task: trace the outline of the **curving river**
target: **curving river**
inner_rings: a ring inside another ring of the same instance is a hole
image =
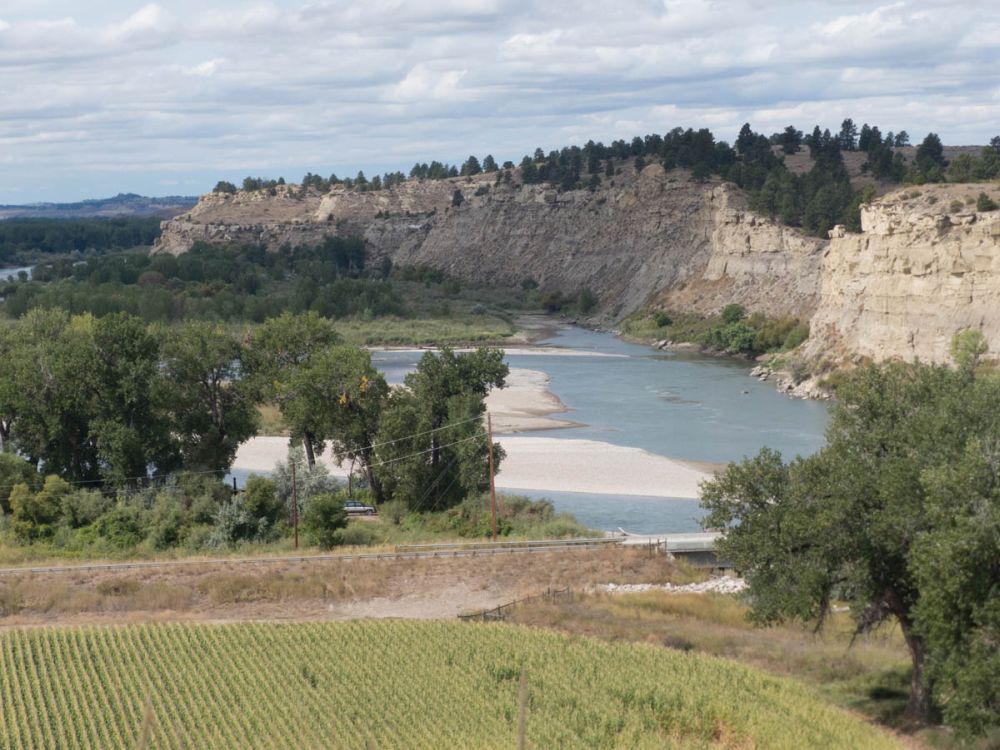
[[[507,360],[510,367],[542,371],[549,376],[549,389],[570,411],[559,415],[581,426],[531,433],[558,440],[586,440],[639,449],[673,459],[698,462],[728,462],[755,454],[766,445],[789,457],[809,454],[821,447],[828,416],[824,403],[791,399],[777,392],[772,385],[747,377],[750,366],[745,362],[685,353],[658,352],[648,347],[624,342],[613,335],[568,326],[539,345],[604,356],[567,356],[555,353],[509,354]],[[664,496],[618,495],[515,488],[518,493],[551,499],[557,510],[571,512],[585,525],[607,530],[621,528],[638,533],[661,533],[699,530],[702,512],[696,500]],[[420,352],[374,352],[373,360],[392,382],[399,382],[420,356]]]

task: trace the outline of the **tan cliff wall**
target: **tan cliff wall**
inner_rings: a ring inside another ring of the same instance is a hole
[[[818,300],[818,268],[824,244],[747,211],[737,190],[717,183],[694,182],[681,170],[666,172],[657,164],[638,172],[628,165],[597,189],[560,192],[548,186],[498,182],[495,175],[422,182],[407,181],[394,189],[362,193],[337,189],[326,195],[300,192],[296,186],[280,186],[272,196],[266,192],[208,195],[191,211],[166,223],[156,251],[183,253],[196,241],[258,243],[275,249],[283,244],[315,244],[328,234],[358,234],[365,238],[371,258],[387,255],[397,264],[428,264],[459,278],[477,282],[516,285],[531,277],[544,289],[573,293],[588,287],[600,296],[605,313],[616,319],[648,303],[660,301],[673,308],[712,314],[733,300],[769,314],[809,316]],[[464,195],[462,206],[452,207],[452,195],[457,188]]]
[[[544,289],[573,293],[588,287],[600,296],[604,314],[615,320],[648,304],[707,314],[735,301],[773,316],[809,317],[812,334],[803,351],[806,358],[839,364],[852,358],[946,360],[954,333],[972,327],[985,333],[994,357],[1000,355],[1000,212],[976,212],[975,197],[983,189],[1000,201],[1000,185],[929,186],[897,190],[862,208],[862,234],[848,234],[838,229],[828,242],[809,237],[748,211],[740,192],[726,185],[693,181],[684,173],[650,165],[640,173],[628,166],[598,189],[561,192],[547,186],[497,182],[496,175],[421,182],[409,181],[391,190],[361,193],[339,189],[325,195],[281,185],[276,191],[205,196],[193,210],[166,223],[156,251],[181,253],[196,241],[259,243],[275,249],[283,244],[315,244],[328,234],[363,235],[372,259],[387,255],[398,265],[427,264],[464,280],[513,286],[530,277]],[[462,190],[463,204],[452,206],[454,190]]]
[[[948,362],[951,339],[958,332],[971,327],[985,334],[992,358],[1000,355],[1000,211],[976,212],[975,197],[984,190],[1000,201],[1000,186],[995,185],[942,185],[898,190],[862,208],[862,234],[835,232],[822,267],[819,305],[811,323],[812,335],[804,350],[808,357],[836,361],[859,356],[881,361],[891,359]]]

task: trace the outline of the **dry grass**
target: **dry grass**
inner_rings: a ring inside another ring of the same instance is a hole
[[[91,615],[103,622],[116,620],[116,614],[143,613],[186,619],[303,619],[351,616],[350,603],[372,600],[404,600],[414,606],[414,616],[450,616],[467,596],[467,609],[476,609],[484,601],[503,603],[551,587],[581,587],[597,583],[662,582],[685,583],[700,577],[702,573],[640,550],[609,549],[461,558],[333,561],[247,565],[219,564],[137,572],[87,572],[13,575],[0,578],[0,624],[56,623],[71,615],[74,622],[84,621]],[[433,610],[442,606],[443,596],[451,609]]]

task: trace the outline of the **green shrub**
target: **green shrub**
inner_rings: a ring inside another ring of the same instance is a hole
[[[65,495],[61,499],[61,522],[72,528],[79,528],[92,524],[113,505],[113,500],[97,490],[78,490]]]
[[[338,544],[349,546],[369,546],[375,543],[378,537],[374,529],[366,522],[359,522],[350,525],[336,532],[336,540]]]
[[[782,349],[789,350],[796,348],[809,338],[809,327],[808,323],[797,323],[788,333],[782,345]]]
[[[133,505],[119,504],[102,515],[93,525],[99,536],[113,546],[123,550],[138,545],[143,539],[145,535],[145,528],[141,510]]]
[[[30,489],[37,489],[37,483],[40,477],[31,464],[13,453],[0,453],[0,487],[11,488],[18,484],[24,484]],[[8,499],[11,490],[7,488],[5,492],[0,492],[0,511],[9,513],[11,509]]]
[[[329,549],[336,545],[339,539],[338,530],[346,526],[347,520],[343,497],[333,493],[320,493],[312,496],[306,501],[303,513],[302,526],[308,540],[323,549]]]
[[[978,197],[976,203],[976,210],[980,212],[989,212],[997,210],[1000,206],[984,192],[981,192]]]
[[[672,319],[666,311],[660,310],[653,313],[653,320],[656,325],[661,328],[669,326],[673,323]]]
[[[163,492],[157,498],[149,515],[149,526],[147,538],[155,549],[164,549],[174,546],[180,542],[184,534],[187,517],[181,500],[173,493]]]
[[[962,201],[956,199],[951,201],[949,208],[951,212],[958,212],[963,209],[963,205]]]
[[[243,503],[250,517],[258,521],[258,530],[272,530],[285,518],[287,511],[286,505],[278,496],[276,483],[268,478],[252,475],[247,480],[243,493]]]
[[[725,306],[721,312],[721,317],[724,324],[731,324],[742,320],[746,315],[745,308],[739,304],[734,303]]]
[[[577,297],[577,307],[582,314],[588,314],[594,310],[598,304],[598,299],[595,293],[590,288],[584,288],[579,293]]]

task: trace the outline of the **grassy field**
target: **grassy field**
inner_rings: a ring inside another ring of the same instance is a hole
[[[898,748],[894,739],[820,699],[804,686],[714,658],[645,646],[606,643],[506,625],[369,621],[327,624],[152,625],[112,627],[21,629],[0,633],[0,674],[4,674],[0,731],[7,747],[196,748],[484,748],[517,746],[519,718],[523,707],[529,748]],[[521,674],[527,690],[521,699]]]
[[[439,318],[400,318],[387,316],[372,320],[344,319],[335,321],[336,330],[349,343],[365,346],[390,345],[452,345],[497,343],[516,334],[516,326],[507,319],[491,314],[476,315],[466,314],[457,314],[453,317]]]
[[[886,626],[870,634],[854,637],[853,621],[845,611],[830,617],[823,631],[816,633],[809,624],[790,624],[761,628],[746,620],[747,606],[736,597],[719,595],[649,593],[579,595],[569,600],[531,603],[514,610],[514,621],[527,626],[552,628],[574,636],[592,636],[614,642],[638,642],[731,659],[780,677],[790,677],[812,686],[825,700],[866,716],[873,721],[905,733],[915,746],[951,749],[983,750],[999,746],[988,742],[960,745],[951,733],[942,727],[914,725],[902,717],[909,689],[909,658],[898,626]]]

